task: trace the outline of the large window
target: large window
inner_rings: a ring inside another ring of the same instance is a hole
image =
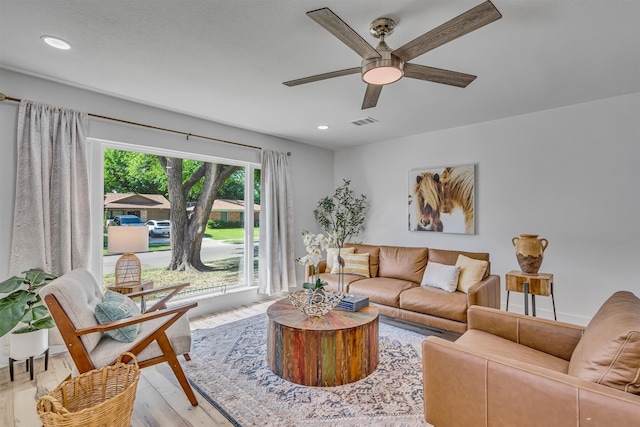
[[[184,292],[190,294],[220,294],[257,284],[257,257],[260,198],[259,188],[260,172],[256,165],[203,157],[182,157],[174,153],[133,151],[119,148],[104,148],[104,233],[103,272],[105,285],[115,284],[115,265],[122,253],[109,253],[109,234],[109,227],[121,227],[130,220],[148,229],[148,250],[134,253],[141,261],[143,281],[153,281],[155,287],[187,282],[192,285]]]

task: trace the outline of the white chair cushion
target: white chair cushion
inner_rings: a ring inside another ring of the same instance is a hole
[[[102,302],[103,297],[101,289],[95,279],[89,271],[85,269],[75,269],[59,277],[41,289],[39,293],[43,299],[47,295],[51,294],[55,296],[62,308],[69,317],[75,328],[80,329],[88,327],[97,326],[98,322],[95,317],[95,309],[96,305]],[[89,352],[95,348],[102,337],[102,333],[93,333],[81,337],[84,346]]]
[[[128,350],[153,332],[157,327],[166,322],[169,317],[163,317],[141,323],[140,330],[135,340],[129,343],[122,343],[104,335],[96,347],[90,353],[90,357],[95,367],[102,367],[114,361],[122,353]],[[167,335],[176,354],[178,355],[190,352],[191,346],[191,334],[189,322],[186,313],[166,331]],[[163,355],[163,353],[156,341],[154,341],[137,355],[138,362],[142,362]]]

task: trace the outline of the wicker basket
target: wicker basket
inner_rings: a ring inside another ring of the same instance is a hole
[[[40,419],[44,427],[77,427],[82,426],[129,427],[138,383],[140,375],[138,363],[134,355],[130,353],[123,353],[118,359],[116,364],[90,371],[62,382],[59,386],[48,394],[40,398],[37,404],[37,408]],[[133,359],[133,364],[122,363],[122,359],[125,355]]]

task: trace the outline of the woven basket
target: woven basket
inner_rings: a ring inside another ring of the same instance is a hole
[[[123,353],[118,359],[116,364],[90,371],[62,382],[59,386],[48,394],[40,398],[37,404],[38,415],[44,427],[78,427],[82,426],[129,427],[138,383],[140,375],[138,363],[134,355],[130,353]],[[133,364],[122,363],[122,359],[125,355],[133,359]]]

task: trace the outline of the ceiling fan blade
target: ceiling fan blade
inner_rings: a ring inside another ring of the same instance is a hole
[[[409,63],[405,63],[404,68],[404,77],[408,77],[423,80],[444,84],[460,87],[464,88],[474,80],[475,80],[477,76],[468,74],[447,70]]]
[[[373,58],[382,56],[357,33],[336,15],[328,8],[323,8],[308,12],[307,15],[336,37],[363,58]]]
[[[283,84],[290,87],[322,80],[353,74],[360,73],[361,69],[360,67],[356,67],[347,69],[331,72],[321,74],[307,77],[290,81],[283,82]]]
[[[383,85],[376,85],[368,84],[363,101],[361,109],[366,109],[376,107]]]
[[[482,27],[502,17],[500,13],[490,1],[486,1],[464,13],[398,48],[391,53],[406,62],[407,62],[431,50]]]

